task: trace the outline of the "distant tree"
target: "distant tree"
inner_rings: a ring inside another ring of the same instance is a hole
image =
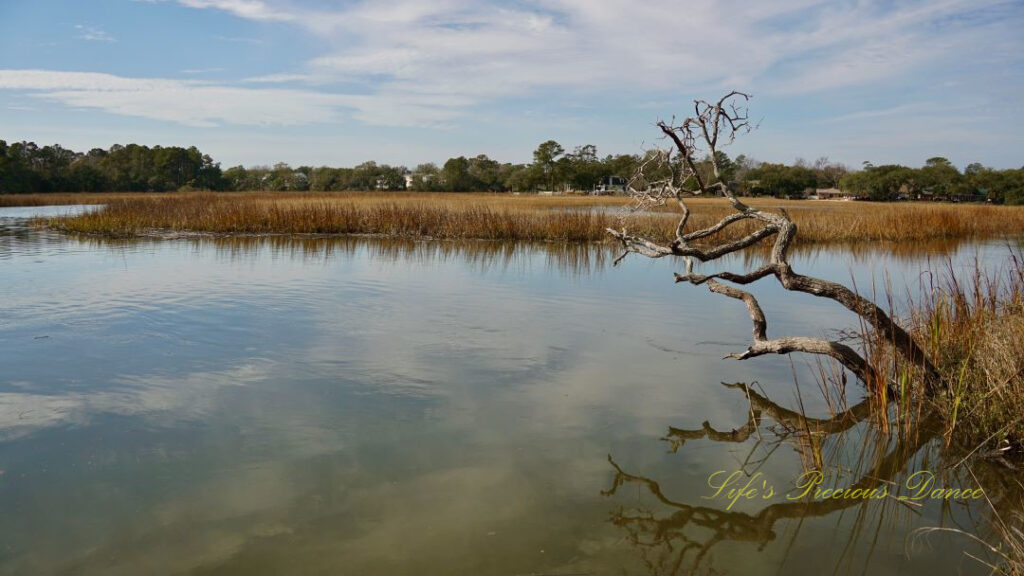
[[[31,169],[25,158],[23,150],[27,143],[16,143],[9,145],[4,141],[0,139],[0,193],[28,193],[38,191],[38,177]]]
[[[813,163],[813,168],[816,178],[816,186],[819,188],[838,188],[840,180],[848,171],[844,165],[831,162],[827,156],[821,156]]]
[[[467,169],[470,180],[470,187],[476,191],[499,191],[505,189],[504,184],[501,179],[501,164],[487,156],[482,154],[468,160],[468,165]]]
[[[735,178],[736,174],[739,169],[739,165],[734,161],[723,151],[715,151],[715,156],[721,177],[727,182],[731,181]],[[710,164],[710,156],[706,159]]]
[[[975,162],[970,164],[965,168],[964,173],[965,176],[969,177],[987,169],[980,163]]]
[[[973,163],[966,168],[960,191],[962,193],[984,195],[987,201],[996,204],[1024,204],[1024,169],[999,171],[985,167],[978,163]]]
[[[240,165],[224,170],[223,177],[229,189],[238,191],[259,189],[250,179],[249,171],[242,166]]]
[[[936,194],[944,195],[952,192],[962,184],[963,177],[953,164],[947,159],[943,157],[934,157],[928,159],[923,167],[917,171],[916,183],[922,190],[929,190]]]
[[[777,197],[797,196],[816,186],[817,180],[815,173],[812,169],[806,166],[789,166],[782,164],[772,164],[766,163],[747,172],[747,178],[757,182],[753,187],[753,192],[761,194],[765,194]]]
[[[578,190],[592,190],[601,178],[608,175],[605,167],[598,158],[596,146],[588,144],[576,147],[572,152],[562,157],[563,164],[562,169],[562,175],[572,188]]]
[[[78,192],[101,192],[109,189],[110,187],[106,178],[99,168],[94,165],[87,162],[78,161],[70,169],[68,174],[69,184],[69,189]]]
[[[861,171],[848,173],[840,179],[840,188],[860,198],[881,201],[896,200],[903,190],[912,193],[918,188],[915,181],[916,171],[900,165],[872,166]]]
[[[309,182],[309,189],[312,191],[333,191],[344,190],[348,182],[342,179],[342,169],[323,166],[323,167],[310,168],[307,173]]]
[[[540,144],[533,154],[534,160],[534,164],[543,176],[545,184],[549,190],[553,189],[558,182],[557,166],[556,162],[564,153],[564,149],[560,144],[553,140],[549,140]]]
[[[406,187],[405,175],[409,172],[404,166],[391,166],[386,164],[380,166],[374,185],[375,189],[380,190],[404,190]]]
[[[518,192],[529,191],[535,190],[539,184],[538,172],[533,165],[516,164],[514,165],[505,165],[502,170],[504,184],[507,189]]]
[[[637,172],[641,162],[641,158],[637,155],[622,154],[614,156],[608,155],[602,161],[606,175],[624,178],[628,178]]]
[[[380,168],[375,161],[368,161],[354,167],[350,181],[350,189],[357,190],[372,190],[376,188],[378,179],[380,175]]]
[[[473,188],[473,179],[469,171],[470,164],[468,159],[463,156],[452,158],[446,161],[441,171],[441,179],[445,189],[449,191],[462,192],[471,191]]]
[[[413,170],[412,175],[411,190],[427,191],[438,190],[442,188],[441,181],[440,170],[435,163],[420,164]]]

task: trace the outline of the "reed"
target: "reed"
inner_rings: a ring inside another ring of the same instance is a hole
[[[143,194],[131,192],[105,192],[103,193],[52,193],[30,194],[0,194],[0,207],[35,206],[70,205],[91,205],[106,204],[115,200],[138,198]],[[147,193],[146,197],[157,196],[171,196],[167,193]]]
[[[986,272],[977,261],[969,272],[958,271],[948,260],[945,269],[924,276],[919,296],[911,299],[906,323],[910,332],[933,362],[939,374],[941,387],[938,394],[925,394],[919,375],[876,334],[862,326],[866,357],[878,374],[887,375],[888,386],[868,387],[880,414],[889,414],[888,405],[897,404],[901,432],[907,430],[926,413],[937,411],[942,417],[946,443],[956,445],[968,453],[1024,461],[1024,355],[1021,344],[1024,340],[1024,261],[1013,247],[1010,258],[999,271]],[[892,309],[893,290],[888,286],[886,294]]]
[[[64,195],[85,203],[105,203],[107,208],[93,213],[48,221],[51,226],[65,231],[121,237],[171,232],[226,234],[370,234],[400,237],[585,242],[608,240],[605,228],[626,226],[659,241],[669,241],[674,215],[671,206],[623,218],[628,198],[519,196],[506,194],[338,193],[179,193],[154,195]],[[807,243],[880,241],[899,242],[960,238],[979,238],[1018,234],[1024,229],[1024,207],[861,203],[752,199],[753,206],[788,208],[800,230],[799,241]],[[711,225],[732,210],[723,200],[699,198],[691,202],[693,212],[690,225],[693,229]],[[722,233],[727,237],[741,237],[754,228],[741,222]]]
[[[192,194],[176,197],[118,200],[108,203],[106,208],[83,216],[53,219],[49,224],[62,230],[113,236],[131,236],[170,231],[222,234],[316,234],[329,235],[366,234],[413,238],[468,238],[497,240],[587,242],[604,239],[606,227],[615,225],[615,215],[588,209],[558,209],[564,207],[588,207],[583,203],[552,203],[540,208],[535,198],[515,202],[511,198],[453,196],[345,195],[321,196]],[[667,216],[651,215],[646,218],[662,228],[667,226]]]
[[[929,280],[926,296],[914,310],[911,323],[915,335],[934,360],[946,385],[945,397],[936,400],[947,417],[947,441],[957,441],[998,453],[1004,450],[1017,457],[1024,449],[1024,355],[1021,344],[1024,340],[1024,262],[1018,254],[1012,252],[1009,263],[1001,272],[986,274],[977,263],[966,279],[949,265],[937,278]]]
[[[942,386],[937,393],[928,394],[918,372],[894,352],[892,345],[867,327],[861,326],[864,355],[877,373],[887,376],[887,385],[867,387],[875,425],[883,432],[900,434],[899,444],[911,444],[921,434],[944,439],[943,468],[963,471],[964,484],[982,486],[990,510],[977,534],[953,527],[922,528],[914,532],[915,538],[937,531],[961,534],[988,549],[992,560],[971,556],[998,574],[1024,576],[1024,539],[1021,491],[1024,486],[1007,472],[1024,464],[1024,293],[1024,265],[1019,246],[1010,246],[1008,260],[997,270],[986,270],[977,259],[966,271],[947,261],[943,269],[924,275],[919,295],[910,299],[905,325],[935,364]],[[819,381],[829,383],[844,382],[839,375],[819,369]],[[893,311],[896,292],[887,284],[883,297]]]

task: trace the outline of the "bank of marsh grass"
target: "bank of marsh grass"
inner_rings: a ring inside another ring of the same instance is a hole
[[[1024,307],[1024,261],[1014,252],[1007,266],[999,272],[984,273],[979,264],[966,276],[950,268],[939,273],[929,284],[925,297],[914,310],[911,325],[915,336],[932,358],[945,383],[944,397],[938,400],[947,417],[947,437],[970,445],[993,449],[1008,448],[1010,457],[1020,459],[1024,450]]]
[[[412,238],[424,238],[586,242],[609,240],[605,228],[621,228],[620,209],[629,205],[628,198],[610,197],[513,195],[509,194],[399,193],[178,193],[155,195],[73,195],[78,203],[105,203],[107,208],[87,214],[49,220],[49,225],[64,231],[122,237],[171,232],[230,234],[370,234]],[[877,204],[873,203],[750,199],[756,207],[786,207],[799,227],[799,242],[915,241],[948,238],[978,238],[1020,234],[1024,231],[1024,207],[935,204]],[[625,222],[630,229],[660,241],[669,241],[675,217],[673,205],[655,211],[630,215]],[[690,229],[711,225],[732,210],[723,198],[696,198],[691,201]],[[739,237],[754,229],[753,223],[741,223],[726,230],[725,237]]]
[[[865,357],[877,373],[884,376],[889,386],[867,385],[881,414],[888,414],[891,403],[898,405],[900,428],[908,431],[923,414],[937,413],[943,420],[945,440],[972,454],[1003,457],[1024,463],[1024,346],[1024,262],[1017,247],[1009,245],[1009,259],[997,269],[985,269],[977,259],[972,269],[958,269],[948,260],[944,267],[922,274],[920,287],[916,294],[908,287],[908,312],[902,322],[936,368],[940,386],[932,393],[926,392],[922,375],[894,350],[878,332],[864,326]],[[885,294],[891,309],[896,296],[891,286]]]
[[[88,205],[105,204],[117,200],[143,197],[143,193],[131,192],[106,192],[104,193],[50,193],[28,194],[0,194],[0,207],[35,206],[70,205]],[[164,197],[174,195],[171,193],[146,193],[144,197]]]

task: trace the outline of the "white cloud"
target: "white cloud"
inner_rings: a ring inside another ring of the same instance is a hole
[[[210,67],[208,68],[192,68],[182,69],[180,72],[183,74],[195,75],[204,74],[208,74],[216,72],[220,72],[225,69],[221,67]]]
[[[304,81],[321,85],[334,81],[366,81],[383,97],[464,96],[471,104],[550,89],[595,92],[606,90],[703,92],[710,88],[762,85],[777,93],[807,93],[885,81],[907,71],[979,50],[1000,38],[1017,46],[1012,26],[1000,26],[1000,12],[1014,13],[1014,3],[1003,0],[916,2],[892,7],[879,1],[827,3],[815,0],[757,3],[738,0],[690,2],[684,8],[672,0],[654,0],[640,4],[626,0],[556,0],[544,4],[504,5],[494,2],[402,0],[385,4],[364,1],[330,12],[301,9],[292,4],[231,0],[178,0],[186,6],[221,9],[247,19],[289,21],[325,38],[345,37],[345,47],[309,60],[304,70],[266,76],[263,81]]]
[[[116,39],[99,27],[81,24],[75,26],[75,28],[78,32],[75,38],[88,41],[112,42],[116,42]]]
[[[265,40],[258,38],[247,37],[231,36],[215,35],[214,39],[226,42],[247,44],[256,45],[260,45],[265,44]]]
[[[38,99],[59,102],[71,107],[100,109],[110,113],[173,122],[195,127],[210,127],[222,124],[251,125],[292,125],[340,121],[343,110],[351,110],[354,116],[370,123],[385,125],[434,125],[448,121],[455,116],[454,108],[466,104],[465,100],[439,97],[412,98],[400,95],[386,96],[332,94],[309,90],[274,88],[246,88],[189,80],[129,78],[107,74],[40,70],[0,70],[0,89],[23,90]]]
[[[202,9],[211,8],[226,11],[243,18],[261,21],[289,21],[296,18],[291,14],[273,9],[267,3],[257,0],[179,0],[180,4],[188,7]]]
[[[512,98],[553,99],[562,103],[612,95],[622,101],[681,100],[727,88],[740,88],[760,94],[838,93],[839,89],[897,84],[911,75],[950,63],[964,69],[981,60],[993,70],[1019,59],[1022,44],[1015,29],[1024,16],[1015,2],[1006,0],[919,0],[894,6],[880,0],[829,2],[805,0],[759,3],[746,0],[697,0],[682,7],[674,0],[652,0],[638,5],[630,0],[554,0],[544,3],[503,3],[460,0],[374,2],[363,0],[328,9],[282,0],[174,0],[181,6],[203,10],[218,10],[250,21],[285,24],[306,30],[322,51],[296,68],[272,71],[234,83],[197,83],[193,81],[126,78],[111,75],[41,71],[5,71],[0,88],[31,90],[34,96],[75,106],[200,126],[220,124],[285,125],[337,120],[345,109],[364,122],[383,125],[448,125],[471,110]],[[221,40],[257,42],[261,39],[220,36]]]

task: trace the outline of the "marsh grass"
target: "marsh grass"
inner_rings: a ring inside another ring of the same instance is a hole
[[[959,528],[943,527],[918,529],[912,536],[914,540],[935,532],[954,532],[975,541],[991,554],[988,559],[968,554],[998,574],[1024,576],[1023,484],[1016,472],[1024,463],[1024,263],[1019,246],[1008,245],[1009,257],[998,270],[988,269],[978,259],[964,267],[955,266],[950,259],[938,271],[924,274],[916,297],[908,292],[907,317],[902,321],[935,364],[942,383],[937,394],[927,394],[919,371],[893,352],[893,346],[863,324],[860,335],[864,356],[884,381],[866,383],[872,414],[872,427],[908,446],[921,433],[942,441],[941,467],[960,477],[960,484],[983,486],[990,511],[975,533]],[[844,391],[837,383],[846,383],[840,367],[819,362],[817,377],[831,413]],[[882,295],[871,294],[872,299],[894,311],[896,296],[895,288],[887,282]]]
[[[107,208],[79,216],[51,219],[47,224],[64,231],[122,237],[178,232],[221,234],[367,234],[409,238],[470,239],[581,242],[608,241],[605,229],[629,226],[630,230],[662,242],[670,241],[676,216],[672,207],[624,216],[627,198],[574,196],[546,197],[533,195],[425,193],[180,193],[155,195],[73,195],[82,203],[105,203]],[[1024,207],[923,204],[877,204],[853,202],[793,201],[751,198],[750,203],[759,207],[787,208],[800,229],[799,241],[805,243],[880,241],[903,242],[958,238],[978,238],[1017,234],[1024,230]],[[711,225],[732,210],[723,199],[692,199],[691,230]],[[741,223],[728,228],[719,239],[740,237],[754,230],[754,223]]]
[[[868,391],[876,403],[877,413],[888,414],[890,409],[898,410],[899,431],[909,430],[925,413],[936,410],[943,416],[945,443],[956,444],[970,452],[992,457],[1024,459],[1024,260],[1012,246],[1008,261],[998,271],[985,271],[977,260],[967,270],[958,270],[949,260],[940,271],[924,275],[918,296],[907,295],[909,316],[904,322],[936,367],[941,383],[938,394],[925,395],[920,374],[903,359],[894,355],[892,346],[866,327],[861,327],[865,356],[886,382],[868,383]],[[893,307],[894,289],[888,285],[885,294],[891,311]]]
[[[168,231],[222,234],[293,234],[342,235],[365,234],[404,238],[475,239],[493,240],[587,242],[603,239],[606,235],[605,227],[615,225],[615,214],[587,209],[595,205],[575,199],[541,202],[536,197],[521,199],[509,196],[357,194],[345,195],[190,194],[173,197],[116,200],[85,218],[60,218],[50,221],[52,226],[66,231],[116,236],[135,236]],[[658,223],[657,228],[667,227],[670,216],[650,215],[645,220]]]
[[[1007,266],[998,272],[985,273],[977,261],[965,279],[949,264],[938,276],[929,279],[925,297],[913,310],[911,325],[915,335],[933,359],[945,383],[945,398],[938,400],[947,416],[947,442],[956,441],[997,451],[1009,450],[1018,457],[1024,447],[1024,262],[1018,253],[1012,252]]]
[[[1024,528],[1024,515],[1016,512],[1011,519],[1007,520],[999,517],[996,529],[1000,539],[1000,549],[1004,561],[1000,569],[1009,576],[1024,576]]]
[[[106,192],[104,193],[53,193],[31,194],[0,194],[0,207],[41,206],[64,205],[87,205],[106,204],[113,201],[143,197],[143,193],[125,192]],[[170,193],[146,193],[145,197],[166,197],[175,195]]]

